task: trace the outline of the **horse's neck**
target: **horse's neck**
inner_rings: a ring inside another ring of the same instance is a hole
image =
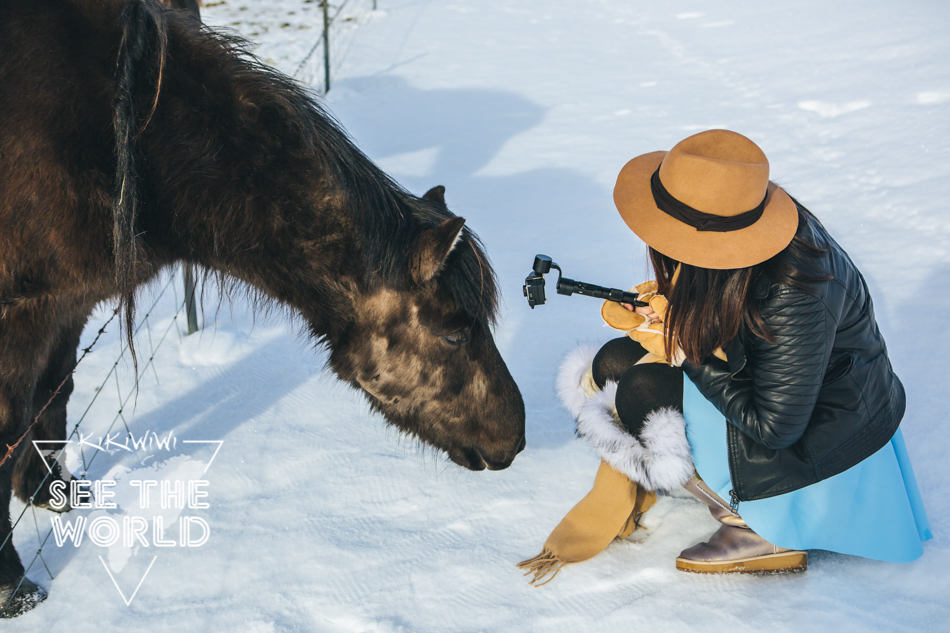
[[[358,249],[359,241],[353,233],[352,212],[344,204],[338,207],[324,200],[281,200],[280,196],[263,194],[257,197],[232,191],[221,203],[203,208],[193,207],[190,211],[192,228],[183,240],[187,258],[219,272],[238,279],[268,296],[298,310],[325,336],[342,315],[351,308],[353,297],[362,286],[361,258]]]
[[[161,218],[144,228],[168,251],[170,258],[190,260],[237,278],[306,314],[318,309],[336,311],[372,272],[366,264],[366,231],[385,232],[390,226],[405,227],[403,200],[396,189],[303,94],[268,73],[225,57],[196,58],[208,43],[185,33],[178,47],[198,51],[190,56],[176,53],[174,28],[170,34],[169,73],[152,126],[145,134],[154,194],[169,217]]]
[[[196,157],[201,167],[164,183],[157,183],[165,212],[158,217],[154,227],[146,227],[146,233],[170,259],[182,259],[234,277],[278,301],[296,308],[312,323],[321,324],[329,317],[324,313],[344,311],[347,290],[357,286],[361,276],[356,217],[347,194],[320,170],[316,160],[284,160],[247,151],[220,148]],[[263,128],[236,140],[243,147],[271,147],[280,140]],[[319,326],[322,335],[330,328]],[[235,178],[234,173],[251,175]]]

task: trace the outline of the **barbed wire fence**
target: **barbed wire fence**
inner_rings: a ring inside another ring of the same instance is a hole
[[[173,331],[181,344],[183,337],[198,331],[196,300],[196,273],[193,266],[183,265],[165,274],[152,293],[144,298],[151,303],[132,328],[137,354],[148,351],[148,356],[134,373],[127,342],[120,336],[117,317],[119,309],[100,308],[89,323],[98,325],[92,342],[83,349],[70,375],[75,375],[84,359],[94,353],[101,358],[110,351],[102,337],[111,338],[111,363],[99,363],[100,379],[91,379],[97,384],[87,402],[83,403],[81,389],[73,394],[69,411],[82,410],[70,428],[61,448],[40,453],[50,466],[47,473],[24,505],[14,500],[11,505],[23,505],[17,512],[11,507],[12,529],[0,547],[15,547],[23,556],[25,571],[24,576],[5,604],[0,605],[0,617],[4,616],[29,574],[39,572],[53,581],[54,575],[44,554],[54,530],[50,527],[43,528],[41,517],[49,511],[34,504],[35,499],[52,475],[52,464],[58,463],[64,475],[85,479],[99,454],[105,450],[100,443],[94,449],[80,441],[84,432],[103,438],[111,437],[116,426],[134,441],[129,408],[150,373],[155,385],[162,383],[155,362],[157,353],[168,340],[174,340]],[[294,78],[318,86],[324,95],[330,90],[332,72],[337,72],[353,42],[357,26],[366,20],[369,10],[377,10],[377,0],[344,0],[338,3],[322,0],[323,31],[296,68]],[[106,428],[93,428],[99,420],[109,420]],[[90,380],[88,361],[83,367],[84,379]],[[67,448],[74,442],[79,448],[67,454]],[[3,459],[17,457],[11,449]],[[33,418],[33,424],[39,419],[44,407]],[[48,406],[58,394],[58,388],[49,399]],[[113,384],[115,390],[108,398],[101,397],[111,391]],[[37,450],[30,444],[20,450]],[[67,466],[71,460],[78,473]],[[23,442],[30,435],[29,431],[20,438]]]
[[[120,422],[127,436],[133,439],[128,409],[140,387],[147,384],[146,375],[150,373],[156,386],[161,383],[155,362],[157,354],[175,331],[180,343],[188,332],[188,324],[178,327],[182,321],[189,321],[189,307],[194,314],[194,284],[192,275],[189,296],[183,296],[178,288],[185,288],[187,273],[177,268],[165,274],[152,294],[146,293],[149,306],[133,326],[133,336],[137,353],[145,362],[140,364],[137,373],[128,371],[131,367],[129,348],[124,336],[120,336],[117,317],[119,309],[100,309],[89,322],[100,324],[92,342],[84,348],[71,373],[75,374],[85,358],[91,354],[110,355],[112,362],[99,367],[105,370],[84,407],[77,389],[71,407],[79,406],[82,410],[64,441],[55,440],[63,446],[42,456],[49,466],[46,474],[18,513],[11,512],[13,523],[11,532],[0,545],[0,549],[14,546],[23,555],[25,574],[5,604],[0,605],[0,618],[4,615],[28,575],[36,569],[52,580],[54,575],[43,553],[53,532],[53,527],[43,528],[41,517],[47,511],[34,505],[34,500],[52,476],[52,464],[59,463],[64,474],[70,471],[66,463],[68,457],[77,462],[79,472],[74,474],[79,479],[85,479],[96,458],[105,450],[101,442],[93,449],[80,441],[84,432],[109,438]],[[110,420],[105,430],[93,428],[98,420]],[[105,335],[112,337],[112,350],[99,340]],[[103,398],[113,384],[115,388],[114,398]],[[74,442],[79,449],[67,456],[67,448]],[[170,316],[160,316],[168,313],[170,296],[174,310]],[[22,451],[36,450],[35,445],[27,444]],[[26,562],[27,552],[33,552],[32,558]],[[84,374],[91,369],[82,365]],[[135,374],[131,381],[127,374]],[[55,398],[55,392],[47,404]]]
[[[339,71],[341,65],[352,45],[357,28],[368,19],[368,12],[378,10],[377,0],[345,0],[334,4],[327,0],[320,0],[323,20],[322,31],[307,53],[294,70],[293,77],[318,87],[324,95],[330,90],[332,75]]]

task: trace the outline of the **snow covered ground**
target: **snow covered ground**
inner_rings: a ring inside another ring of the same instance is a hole
[[[132,432],[179,437],[176,450],[154,449],[149,458],[102,452],[90,468],[89,477],[207,479],[210,508],[180,512],[206,520],[210,538],[197,548],[46,547],[43,556],[55,580],[37,563],[29,575],[51,591],[46,603],[3,630],[424,632],[529,631],[950,631],[950,481],[946,475],[950,290],[950,221],[946,212],[950,173],[950,6],[946,2],[686,0],[658,3],[611,0],[378,0],[378,10],[353,0],[351,18],[340,38],[328,106],[371,157],[415,193],[443,183],[450,206],[483,238],[500,276],[505,302],[497,339],[527,406],[527,450],[504,472],[470,473],[393,432],[351,391],[323,369],[323,351],[310,349],[286,317],[253,318],[241,304],[217,309],[213,296],[205,304],[203,333],[179,339],[172,295],[163,296],[149,324],[155,337],[172,328],[143,379],[136,406],[124,409]],[[530,311],[519,288],[536,252],[551,254],[569,277],[620,287],[645,279],[645,249],[619,219],[611,200],[612,183],[626,159],[670,146],[693,132],[715,127],[737,130],[756,140],[770,158],[773,178],[818,215],[857,262],[870,284],[891,357],[909,393],[903,431],[935,534],[917,563],[899,565],[813,551],[807,574],[773,577],[704,577],[677,573],[672,562],[680,550],[711,534],[714,524],[702,506],[683,496],[663,497],[651,513],[654,527],[643,542],[617,542],[588,563],[567,568],[545,588],[531,588],[513,564],[536,553],[550,530],[590,486],[598,462],[552,394],[556,363],[578,341],[601,343],[614,335],[601,327],[598,301],[554,296],[545,307]],[[208,2],[203,17],[259,41],[258,55],[290,75],[319,34],[319,5],[311,0],[227,0]],[[119,343],[111,330],[79,371],[70,417],[75,424],[113,364]],[[119,407],[115,385],[108,381],[83,427],[103,433]],[[28,561],[38,538],[31,519],[17,528],[17,547]],[[212,463],[215,444],[185,446],[184,440],[224,441]],[[128,607],[114,585],[128,596],[149,570]],[[69,465],[78,474],[82,458],[70,450]],[[44,536],[52,514],[36,512]]]

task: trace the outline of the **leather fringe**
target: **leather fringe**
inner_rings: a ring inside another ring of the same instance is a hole
[[[566,563],[558,559],[554,553],[547,549],[543,549],[539,555],[530,559],[521,562],[517,564],[517,568],[525,570],[524,576],[534,574],[529,584],[538,587],[546,584],[552,580],[566,564]],[[544,582],[537,582],[549,576]]]

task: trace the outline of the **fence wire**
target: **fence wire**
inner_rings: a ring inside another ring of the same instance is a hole
[[[73,426],[61,448],[53,456],[47,455],[42,458],[59,464],[64,474],[68,471],[66,464],[66,449],[70,441],[79,438],[83,427],[100,397],[114,386],[118,404],[107,428],[99,437],[108,437],[120,422],[127,436],[132,438],[128,408],[146,374],[151,373],[156,385],[160,384],[160,378],[154,362],[155,356],[173,329],[181,342],[182,330],[176,326],[181,316],[183,323],[188,319],[186,296],[179,297],[178,286],[187,287],[181,272],[176,269],[158,290],[150,306],[134,326],[133,337],[139,354],[147,348],[149,355],[133,380],[123,385],[121,366],[129,364],[128,346],[123,337],[117,337],[118,351],[111,365]],[[324,0],[324,21],[320,34],[294,71],[293,77],[318,87],[323,94],[328,93],[332,75],[338,72],[353,43],[358,27],[370,19],[371,13],[377,9],[377,0],[345,0],[335,3]],[[24,580],[36,568],[41,568],[51,581],[55,577],[42,553],[53,532],[52,526],[43,533],[33,500],[49,479],[50,470],[14,520],[11,532],[0,545],[0,549],[13,546],[19,540],[18,551],[24,554],[30,550],[28,543],[35,533],[36,549],[31,560],[25,566]],[[103,449],[101,445],[90,451],[80,441],[78,450],[79,478],[85,479],[93,463]],[[166,326],[154,328],[160,302],[170,291],[173,295],[176,309]],[[119,328],[113,312],[95,322],[103,329],[110,325],[117,333]],[[21,588],[22,580],[6,604],[0,605],[0,617],[4,614]],[[97,351],[100,357],[108,351],[102,344]],[[26,538],[14,538],[24,533],[30,533]]]
[[[125,367],[131,368],[129,349],[125,337],[116,336],[118,350],[110,367],[94,390],[92,397],[79,416],[60,449],[53,456],[43,456],[44,461],[52,457],[51,464],[59,462],[64,475],[68,472],[66,465],[66,449],[70,441],[79,438],[82,430],[87,430],[91,423],[87,421],[98,400],[114,386],[118,404],[108,427],[99,437],[108,437],[120,421],[128,437],[133,438],[127,409],[150,370],[156,385],[161,383],[154,361],[157,353],[174,329],[181,343],[182,331],[177,326],[180,316],[184,322],[187,318],[184,296],[179,296],[178,287],[184,287],[182,272],[175,268],[158,288],[149,307],[134,326],[133,335],[138,355],[148,350],[147,362],[141,364],[133,381],[122,375]],[[0,549],[14,546],[15,535],[24,533],[35,534],[37,547],[30,562],[24,565],[25,573],[15,591],[11,592],[9,600],[0,607],[0,617],[6,612],[27,576],[35,568],[41,566],[51,581],[55,577],[42,553],[53,531],[52,526],[43,533],[33,500],[51,476],[51,468],[47,473],[13,522],[12,531],[0,545]],[[78,479],[85,479],[92,464],[103,449],[101,443],[93,450],[87,450],[80,441],[78,455],[80,467]],[[87,326],[94,324],[102,330],[110,325],[117,335],[119,329],[115,311],[109,310],[105,317],[93,318]],[[167,324],[161,324],[161,310],[167,310],[167,301],[161,305],[162,299],[171,294],[175,310]],[[17,549],[24,557],[30,549],[28,536],[19,543]],[[102,356],[109,353],[109,348],[101,342],[99,348],[89,350]],[[35,450],[33,446],[28,446],[22,450]],[[84,365],[84,373],[89,369]]]
[[[301,61],[297,64],[293,77],[318,87],[324,95],[329,91],[332,76],[338,72],[354,41],[356,32],[359,26],[369,20],[372,11],[377,9],[376,0],[344,0],[337,3],[329,2],[325,5],[327,18],[326,25],[321,27],[321,33]],[[325,44],[329,41],[329,47]]]

